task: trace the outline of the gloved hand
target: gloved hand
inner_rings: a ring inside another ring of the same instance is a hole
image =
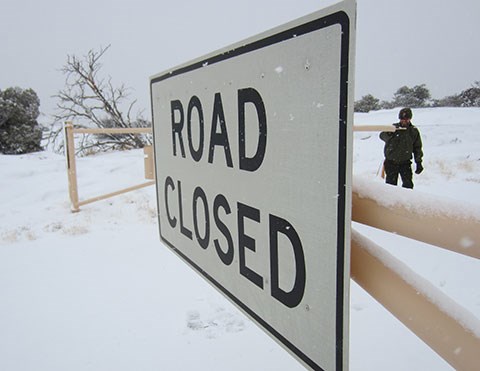
[[[424,169],[422,165],[423,164],[419,162],[419,163],[416,164],[416,169],[415,173],[418,174],[420,174]]]

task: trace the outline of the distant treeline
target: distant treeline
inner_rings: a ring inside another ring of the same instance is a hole
[[[392,101],[382,101],[370,94],[364,96],[359,100],[355,102],[354,107],[355,112],[368,112],[373,110],[388,109],[399,107],[409,107],[413,108],[432,107],[480,107],[480,81],[476,81],[468,88],[457,94],[439,99],[432,99],[430,92],[425,84],[417,85],[412,88],[405,86],[398,89],[394,95]]]

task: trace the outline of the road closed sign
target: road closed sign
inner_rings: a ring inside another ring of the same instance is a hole
[[[344,1],[313,14],[152,77],[151,88],[159,225],[161,241],[232,301],[254,321],[308,368],[317,370],[339,370],[348,368],[348,304],[352,141],[355,5],[354,1]]]

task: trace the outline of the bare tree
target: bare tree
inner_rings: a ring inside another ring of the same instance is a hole
[[[110,47],[110,45],[97,51],[91,50],[82,58],[68,54],[66,63],[61,70],[66,77],[64,89],[54,96],[58,101],[57,106],[58,112],[54,117],[56,123],[68,121],[73,121],[76,126],[106,128],[125,128],[150,127],[151,123],[144,119],[138,114],[133,118],[132,111],[136,101],[127,102],[129,95],[128,90],[123,84],[118,87],[113,86],[111,77],[105,78],[100,76],[100,71],[102,67],[100,60]],[[81,141],[80,152],[95,151],[103,151],[111,149],[141,148],[151,143],[151,139],[148,135],[130,134],[103,134],[89,136]],[[53,141],[56,141],[60,133],[58,129],[53,131]],[[125,112],[120,108],[125,106]]]

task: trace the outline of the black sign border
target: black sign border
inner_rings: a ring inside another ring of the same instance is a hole
[[[334,13],[253,42],[177,69],[152,79],[150,85],[152,118],[154,122],[153,97],[153,85],[164,80],[210,65],[294,38],[338,24],[341,28],[340,92],[339,101],[339,153],[338,184],[337,255],[337,274],[336,333],[336,370],[343,370],[344,366],[343,358],[344,346],[344,321],[343,323],[345,284],[344,280],[345,266],[345,225],[351,221],[346,219],[346,198],[347,186],[346,182],[347,162],[347,130],[349,74],[350,42],[350,18],[343,10]],[[260,325],[306,364],[314,370],[323,370],[323,368],[305,354],[237,298],[205,271],[186,256],[171,243],[162,236],[159,216],[159,227],[161,239],[184,260],[196,270],[233,302],[248,314]],[[160,202],[157,196],[157,206],[160,211]],[[152,125],[154,138],[155,134],[154,124]],[[156,186],[158,195],[158,182]]]

